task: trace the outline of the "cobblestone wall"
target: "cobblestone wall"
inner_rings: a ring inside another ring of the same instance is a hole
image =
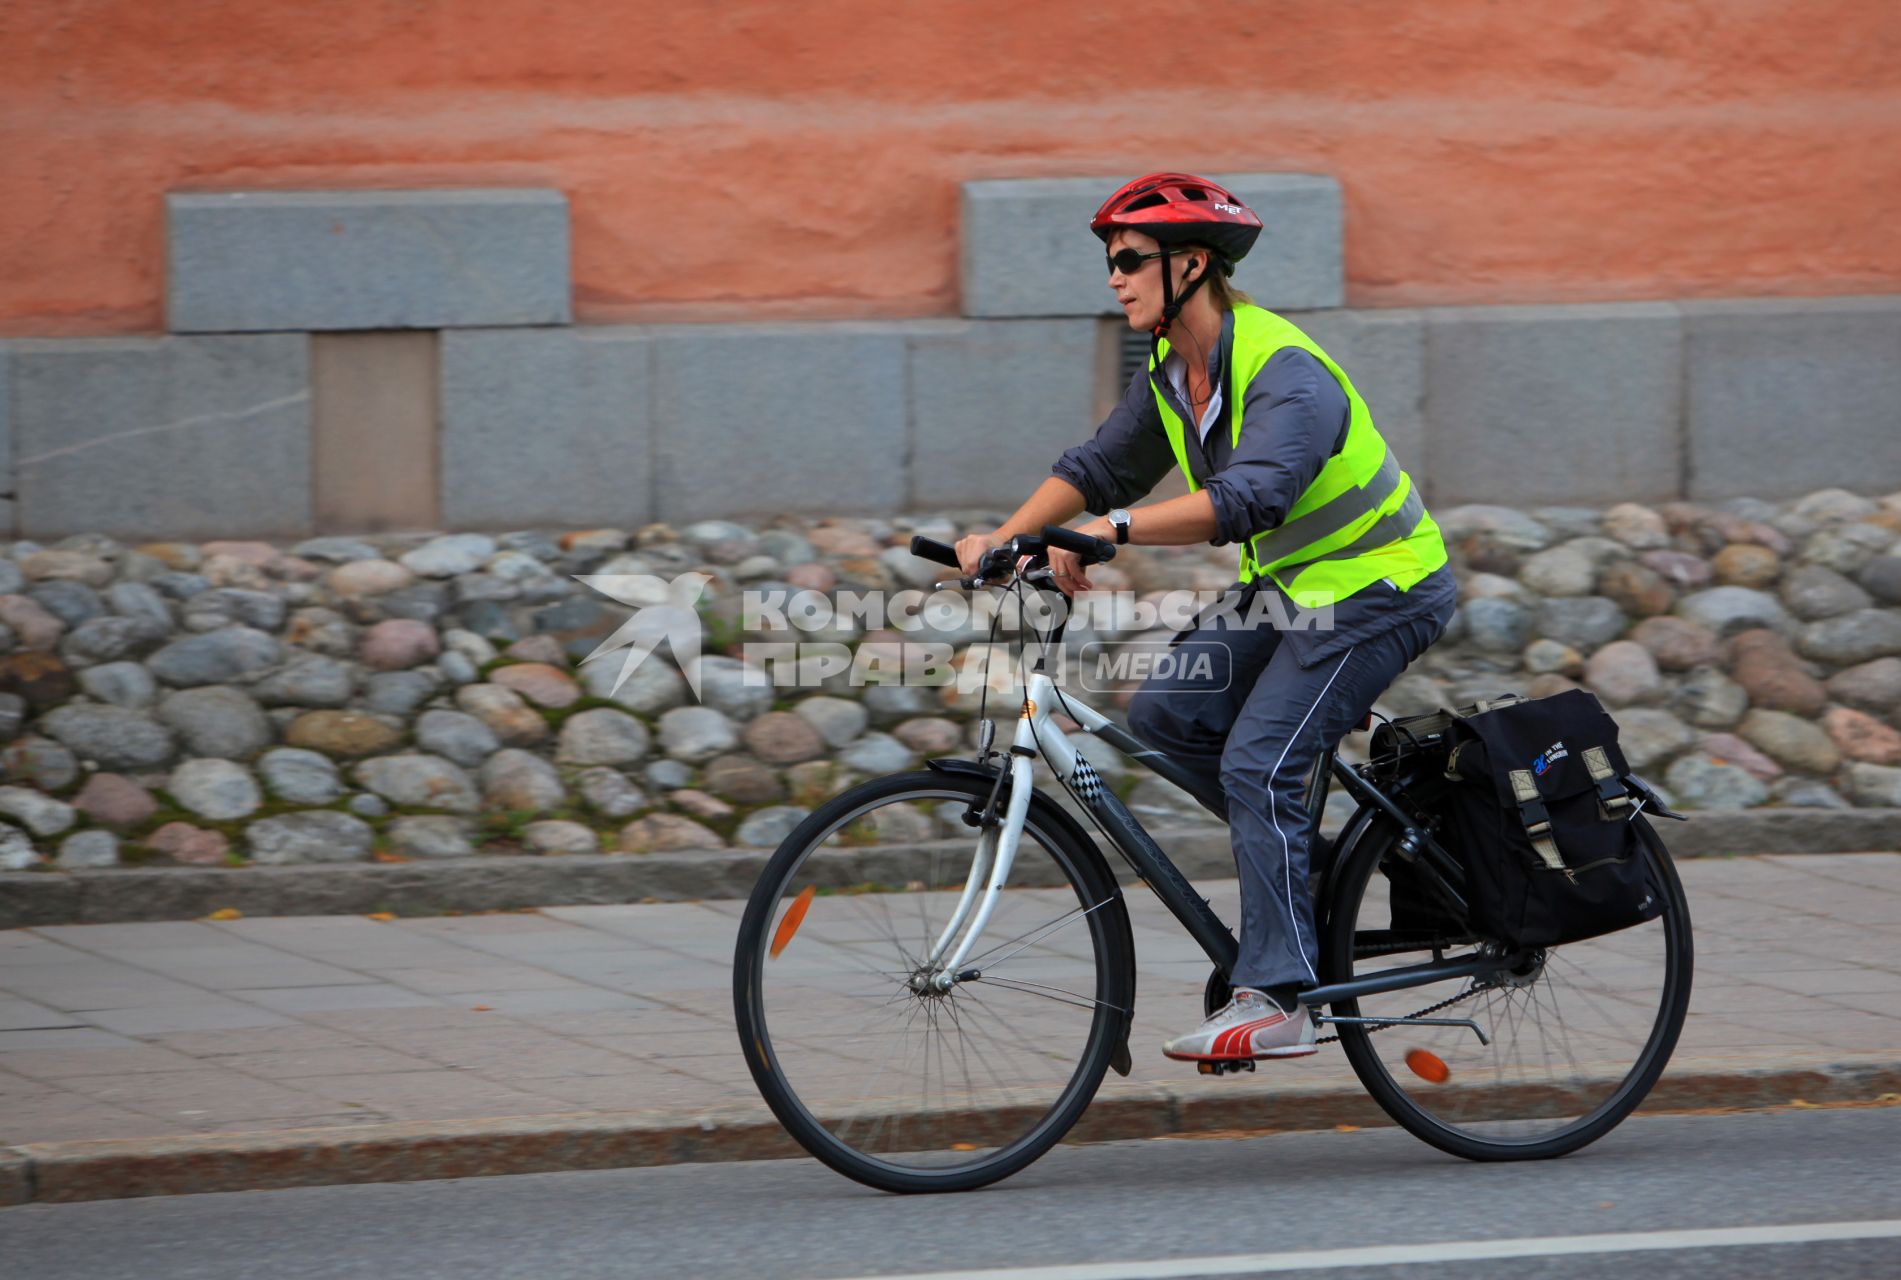
[[[794,686],[743,660],[747,642],[785,638],[742,607],[742,591],[838,601],[842,594],[925,588],[940,570],[907,554],[908,536],[993,527],[994,512],[954,516],[651,524],[640,529],[130,545],[99,535],[0,545],[0,864],[7,868],[266,863],[773,846],[815,803],[855,780],[969,749],[983,681],[863,686],[821,662]],[[1795,501],[1531,508],[1468,506],[1439,510],[1463,588],[1454,627],[1382,700],[1382,712],[1409,714],[1511,689],[1538,696],[1582,684],[1615,711],[1628,758],[1685,808],[1901,806],[1901,493],[1875,499],[1827,489]],[[637,613],[573,575],[700,582],[701,652],[655,651],[621,684],[619,659],[582,662]],[[1137,606],[1175,588],[1218,590],[1233,580],[1231,548],[1134,549],[1093,576]],[[1082,750],[1142,813],[1161,821],[1196,817],[1186,797],[1085,736]],[[860,657],[908,638],[837,617],[804,636]],[[964,672],[987,624],[970,618],[939,634]],[[1071,635],[1070,644],[1136,635],[1111,610]]]

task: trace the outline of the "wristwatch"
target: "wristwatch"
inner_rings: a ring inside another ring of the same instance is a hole
[[[1129,540],[1131,521],[1131,516],[1129,510],[1117,508],[1108,512],[1107,519],[1115,531],[1115,541],[1117,545],[1127,544]]]

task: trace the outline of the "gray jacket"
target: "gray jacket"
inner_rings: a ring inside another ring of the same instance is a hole
[[[1083,493],[1086,509],[1097,516],[1140,500],[1177,465],[1154,399],[1158,390],[1185,425],[1190,466],[1213,506],[1217,527],[1214,546],[1241,541],[1280,524],[1332,455],[1344,444],[1351,414],[1347,396],[1324,365],[1304,349],[1286,348],[1276,353],[1242,391],[1242,428],[1237,442],[1230,427],[1233,390],[1224,382],[1232,362],[1233,316],[1224,316],[1221,340],[1208,359],[1209,385],[1223,387],[1223,411],[1204,442],[1197,442],[1192,416],[1160,372],[1139,371],[1092,439],[1064,452],[1051,471]],[[1295,627],[1284,632],[1302,666],[1310,666],[1401,622],[1436,615],[1442,625],[1451,615],[1457,587],[1449,568],[1442,567],[1403,593],[1384,579],[1333,606],[1331,631]],[[1262,586],[1278,593],[1287,617],[1295,615],[1294,605],[1269,581]]]

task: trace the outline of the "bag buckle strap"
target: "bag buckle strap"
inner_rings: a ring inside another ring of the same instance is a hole
[[[1520,815],[1533,848],[1547,868],[1554,870],[1568,870],[1556,846],[1548,814],[1533,776],[1529,770],[1513,770],[1508,774]]]
[[[1628,792],[1613,770],[1604,747],[1591,747],[1582,752],[1582,759],[1595,785],[1601,813],[1606,820],[1614,819],[1631,804]]]

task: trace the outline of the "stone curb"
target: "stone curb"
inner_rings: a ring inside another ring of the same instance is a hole
[[[575,1114],[164,1138],[31,1144],[0,1150],[0,1205],[59,1202],[797,1157],[804,1155],[762,1105],[701,1113],[691,1117]],[[1294,1089],[1237,1084],[1232,1094],[1185,1096],[1167,1087],[1097,1099],[1067,1140],[1092,1142],[1236,1131],[1293,1131],[1392,1123],[1359,1088]],[[1666,1074],[1643,1105],[1650,1112],[1881,1101],[1901,1092],[1901,1063],[1854,1064]]]
[[[0,928],[196,919],[227,908],[251,917],[379,913],[418,915],[541,907],[748,897],[768,851],[717,850],[660,854],[472,858],[408,863],[210,868],[123,868],[54,872],[0,872]],[[1687,823],[1659,822],[1666,840],[1679,858],[1753,854],[1830,853],[1901,849],[1901,809],[1783,809],[1700,813]],[[1225,878],[1234,875],[1226,829],[1202,826],[1158,830],[1152,834],[1190,878]],[[887,846],[827,854],[827,882],[837,887],[904,879],[898,855],[914,846]]]

